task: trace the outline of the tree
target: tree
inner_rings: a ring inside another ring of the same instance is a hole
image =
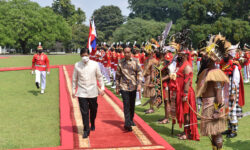
[[[10,0],[0,5],[0,27],[2,26],[6,27],[2,29],[1,35],[5,35],[2,45],[9,45],[15,47],[13,48],[18,48],[22,49],[24,53],[28,53],[31,48],[35,49],[38,44],[38,42],[42,42],[45,48],[49,48],[57,41],[61,42],[66,43],[71,39],[71,30],[67,23],[62,17],[57,15],[49,8],[41,8],[37,3],[26,0]]]
[[[245,0],[239,0],[239,2],[235,0],[186,0],[183,5],[184,10],[182,18],[178,19],[175,26],[177,31],[179,31],[185,28],[189,28],[193,31],[192,40],[195,48],[199,41],[204,39],[210,34],[216,34],[221,33],[228,39],[233,43],[240,42],[242,43],[249,42],[250,28],[248,17],[250,20],[249,13],[249,1]]]
[[[76,49],[86,47],[88,41],[89,27],[85,26],[87,25],[79,24],[75,24],[77,25],[73,25],[72,28],[72,48],[76,50]]]
[[[75,24],[82,24],[86,19],[85,12],[83,11],[79,8],[75,10],[75,7],[72,3],[71,5],[71,0],[54,0],[52,4],[52,8],[54,12],[64,17],[71,26]]]
[[[248,0],[225,0],[224,5],[224,7],[223,11],[225,12],[227,18],[228,17],[234,19],[241,19],[246,21],[250,21],[250,1]]]
[[[110,5],[112,6],[103,6],[100,8],[94,11],[92,18],[93,17],[95,21],[96,28],[105,34],[105,39],[109,39],[110,36],[112,36],[113,31],[121,25],[124,21],[124,17],[122,16],[120,8],[116,6]]]
[[[131,10],[132,11],[129,16],[131,18],[139,17],[143,19],[149,20],[153,19],[157,21],[162,21],[167,22],[171,20],[175,23],[178,18],[181,18],[182,14],[183,11],[181,10],[183,9],[182,4],[184,0],[128,0],[129,6],[129,7]]]
[[[133,19],[129,19],[127,22],[117,29],[116,30],[113,34],[113,41],[117,42],[122,41],[126,42],[130,41],[131,42],[136,41],[139,43],[145,42],[145,40],[149,40],[152,38],[157,38],[157,36],[161,35],[164,29],[166,24],[161,22],[157,22],[153,20],[144,20],[140,18],[137,18]]]

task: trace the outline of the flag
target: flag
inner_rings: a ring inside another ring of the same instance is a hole
[[[88,42],[87,48],[88,48],[90,53],[92,53],[92,51],[95,52],[97,47],[96,44],[97,46],[96,42],[97,34],[96,35],[96,30],[94,22],[94,19],[91,23],[90,21],[89,33]]]

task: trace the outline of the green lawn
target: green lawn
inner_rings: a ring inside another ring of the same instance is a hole
[[[6,59],[0,59],[0,68],[5,67],[21,67],[26,66],[24,67],[31,66],[32,64],[32,60],[33,56],[31,55],[26,55],[24,56],[20,55],[20,56],[13,55]],[[65,64],[65,65],[69,64],[73,64],[80,60],[80,56],[75,54],[69,54],[67,55],[48,55],[48,57],[50,61],[50,65],[58,65]]]
[[[59,102],[59,82],[58,69],[52,69],[50,74],[47,78],[47,85],[44,96],[40,94],[40,90],[35,87],[35,76],[30,75],[30,70],[18,71],[0,72],[0,122],[0,149],[34,148],[39,147],[54,147],[60,145],[60,130],[59,125],[60,125]],[[31,66],[32,56],[12,56],[7,59],[0,59],[0,67],[10,67]],[[68,64],[73,64],[80,59],[79,55],[49,55],[51,65]]]

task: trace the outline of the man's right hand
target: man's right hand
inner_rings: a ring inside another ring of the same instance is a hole
[[[76,98],[75,94],[72,93],[72,98]]]
[[[34,75],[34,71],[31,71],[31,74]]]
[[[119,94],[120,90],[117,86],[116,89],[116,94]]]

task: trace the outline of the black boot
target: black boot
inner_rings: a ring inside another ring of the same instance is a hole
[[[84,131],[83,136],[82,134],[82,138],[87,138],[90,134],[90,130],[88,131]]]
[[[36,86],[38,90],[40,87],[38,82],[36,82]]]

